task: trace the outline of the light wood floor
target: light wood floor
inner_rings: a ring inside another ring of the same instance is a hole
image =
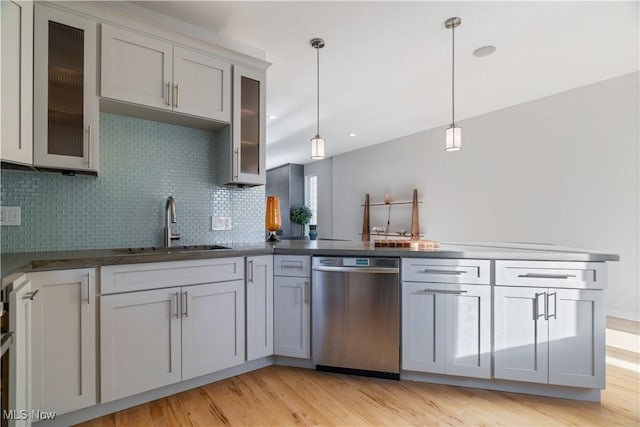
[[[519,425],[536,426],[559,425],[640,426],[640,337],[638,323],[608,318],[607,341],[607,388],[602,393],[602,403],[595,403],[405,381],[392,381],[318,372],[311,370],[273,366],[188,391],[85,423],[83,427],[140,426],[206,426],[223,425],[246,426],[323,425],[358,426],[459,425]]]

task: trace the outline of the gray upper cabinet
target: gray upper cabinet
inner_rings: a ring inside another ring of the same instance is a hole
[[[219,154],[220,164],[218,165],[221,183],[228,185],[251,186],[264,185],[266,181],[266,140],[265,136],[266,126],[266,74],[267,73],[235,65],[234,69],[233,82],[233,107],[232,126],[222,130],[219,135],[219,146],[221,150]]]
[[[96,91],[96,33],[97,23],[74,14],[40,4],[36,4],[34,10],[34,96],[33,100],[34,118],[34,165],[47,168],[93,172],[98,172],[99,163],[98,136],[98,99]]]
[[[1,49],[2,53],[1,72],[1,132],[0,157],[2,161],[28,165],[33,164],[32,109],[33,74],[33,3],[25,1],[1,1],[0,5],[1,9]]]
[[[214,56],[196,50],[174,45],[167,41],[109,25],[103,24],[101,32],[101,72],[100,93],[102,97],[146,107],[194,116],[210,120],[227,123],[231,122],[231,64]]]

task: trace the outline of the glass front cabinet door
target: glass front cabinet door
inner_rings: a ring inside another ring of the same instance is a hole
[[[232,129],[233,149],[233,181],[239,184],[256,185],[264,185],[266,180],[265,163],[266,148],[265,143],[266,95],[265,73],[237,66],[234,66],[233,89],[233,125]]]
[[[99,157],[98,146],[98,103],[96,81],[96,31],[97,23],[50,7],[35,4],[34,16],[34,165],[47,168],[92,172],[98,172]]]

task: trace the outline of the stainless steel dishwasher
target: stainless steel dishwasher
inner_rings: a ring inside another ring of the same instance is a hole
[[[313,257],[312,269],[312,354],[316,369],[349,373],[395,379],[399,379],[400,355],[399,328],[399,258],[367,258]]]

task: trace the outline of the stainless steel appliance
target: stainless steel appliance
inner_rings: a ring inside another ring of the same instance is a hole
[[[327,370],[388,378],[399,379],[400,355],[399,328],[399,258],[368,258],[314,257],[312,265],[312,350],[313,360],[318,370]]]

